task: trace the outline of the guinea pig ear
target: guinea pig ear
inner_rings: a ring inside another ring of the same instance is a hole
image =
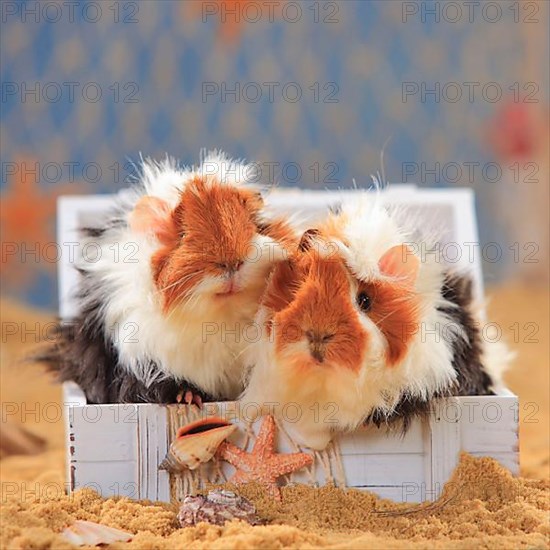
[[[261,209],[264,203],[263,198],[261,192],[247,189],[245,189],[240,191],[241,204],[244,206],[248,206],[254,209]]]
[[[391,248],[383,254],[378,263],[379,268],[381,273],[388,276],[399,279],[408,286],[414,286],[417,278],[420,266],[420,260],[407,245],[401,244]]]
[[[274,314],[285,308],[292,302],[296,288],[296,284],[299,277],[295,263],[293,259],[289,259],[277,263],[271,274],[262,300],[263,306]]]
[[[149,196],[143,196],[136,204],[128,218],[128,222],[131,230],[137,233],[154,235],[162,242],[168,242],[173,239],[176,230],[169,205],[163,200],[157,197]]]
[[[310,249],[315,239],[319,234],[319,230],[311,228],[305,231],[302,236],[298,248],[300,251],[304,252]]]

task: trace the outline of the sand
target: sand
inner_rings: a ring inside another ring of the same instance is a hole
[[[52,317],[2,301],[2,323],[16,323],[20,334],[2,334],[1,375],[2,422],[15,422],[47,440],[47,450],[35,456],[11,456],[0,459],[0,471],[2,479],[0,544],[2,548],[70,548],[59,536],[60,531],[76,519],[86,519],[130,531],[136,535],[130,543],[120,543],[111,547],[224,549],[276,548],[550,548],[549,419],[548,292],[510,287],[496,290],[491,306],[491,318],[498,322],[519,356],[516,366],[507,376],[509,387],[520,396],[521,478],[515,478],[491,459],[464,456],[438,503],[426,505],[398,505],[363,492],[326,487],[318,489],[302,486],[283,488],[283,503],[275,504],[256,486],[243,487],[240,493],[253,500],[268,525],[255,527],[236,522],[219,527],[202,524],[194,528],[178,529],[175,508],[170,505],[115,499],[103,499],[91,491],[81,491],[70,497],[65,496],[63,432],[60,403],[60,390],[34,365],[21,365],[17,359],[34,344],[33,331],[45,328]],[[534,339],[521,328],[517,339],[511,328],[515,322],[520,328],[532,322],[539,329]],[[28,332],[23,339],[21,329]]]
[[[380,499],[369,493],[355,490],[342,490],[329,486],[317,489],[307,486],[284,487],[282,503],[276,503],[257,485],[243,486],[239,491],[255,503],[259,514],[268,524],[257,528],[236,521],[221,527],[201,524],[193,528],[179,529],[176,520],[176,508],[170,505],[131,501],[127,499],[102,499],[92,490],[82,490],[69,497],[53,491],[54,481],[49,479],[49,490],[38,495],[32,494],[10,496],[2,507],[2,527],[1,544],[3,548],[68,548],[58,533],[76,519],[94,521],[136,533],[131,543],[119,543],[119,547],[172,549],[177,548],[378,548],[382,546],[392,548],[547,548],[549,541],[550,482],[513,477],[490,458],[473,458],[465,455],[437,503],[418,505],[399,505]]]

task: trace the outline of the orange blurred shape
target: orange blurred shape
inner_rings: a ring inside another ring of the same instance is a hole
[[[54,190],[45,189],[40,183],[40,163],[31,158],[18,158],[10,167],[8,185],[2,190],[0,204],[0,231],[2,242],[2,281],[18,288],[25,288],[30,285],[38,271],[50,271],[55,268],[56,248],[54,227],[57,197],[63,194],[77,194],[83,191],[83,187],[72,184],[57,185]]]
[[[285,0],[280,0],[276,2],[266,2],[255,0],[201,0],[181,2],[182,18],[199,17],[205,23],[214,18],[218,21],[219,27],[217,39],[225,45],[238,43],[246,25],[255,23],[272,22],[275,18],[280,18]]]
[[[548,126],[547,109],[543,109],[536,104],[517,102],[511,100],[499,108],[489,124],[488,135],[488,141],[491,148],[498,158],[508,161],[515,160],[526,160],[536,157],[544,141],[544,135]]]

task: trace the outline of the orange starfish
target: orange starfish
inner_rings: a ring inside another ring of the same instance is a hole
[[[218,450],[218,457],[233,465],[237,471],[229,481],[235,484],[241,484],[255,481],[264,485],[275,499],[280,500],[281,496],[277,483],[277,478],[309,465],[313,462],[312,456],[306,453],[279,454],[275,452],[275,423],[272,416],[266,416],[257,435],[253,450],[249,453],[228,442],[223,442]]]

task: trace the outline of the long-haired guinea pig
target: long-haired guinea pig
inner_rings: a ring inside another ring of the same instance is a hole
[[[443,264],[416,256],[415,236],[417,228],[400,226],[395,216],[383,207],[376,195],[365,193],[349,204],[344,204],[339,213],[333,213],[316,229],[306,231],[297,249],[288,259],[273,268],[256,320],[263,326],[262,338],[247,351],[251,367],[247,389],[241,398],[241,407],[250,418],[259,411],[275,413],[298,442],[315,449],[325,448],[335,430],[352,430],[362,423],[400,422],[406,430],[413,415],[428,413],[432,397],[453,394],[489,395],[500,382],[499,374],[492,369],[486,344],[482,341],[474,313],[470,279],[447,272]]]
[[[141,180],[130,199],[119,206],[118,212],[98,227],[84,229],[83,245],[94,242],[94,259],[80,261],[79,316],[72,323],[60,325],[58,341],[40,358],[63,380],[72,380],[80,385],[90,402],[175,402],[183,397],[187,400],[235,399],[243,389],[243,351],[247,344],[243,333],[253,321],[270,269],[284,254],[285,248],[292,239],[292,231],[283,220],[268,218],[258,189],[247,181],[253,174],[252,166],[235,162],[221,154],[211,153],[197,169],[182,169],[170,158],[159,164],[149,161],[143,162]]]

